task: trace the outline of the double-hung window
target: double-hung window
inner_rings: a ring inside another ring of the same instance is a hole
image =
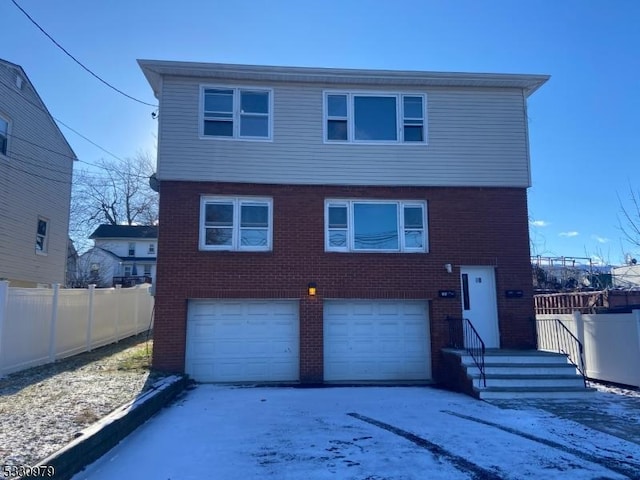
[[[273,228],[272,211],[272,200],[267,198],[235,197],[201,197],[200,224],[200,250],[207,250],[268,251],[272,249],[272,232]]]
[[[203,87],[202,116],[202,136],[207,137],[238,139],[269,140],[272,136],[272,91],[264,89],[219,87]]]
[[[9,122],[0,115],[0,154],[5,155],[7,154],[8,136]]]
[[[426,201],[349,200],[326,200],[325,205],[325,251],[348,252],[427,252],[427,218]]]
[[[325,139],[328,142],[365,143],[373,142],[396,143],[426,143],[426,124],[425,120],[426,100],[426,94],[402,94],[337,92],[329,91],[325,93],[324,109]]]
[[[35,250],[37,254],[45,255],[48,250],[49,226],[49,221],[42,217],[38,217],[37,222],[36,236],[35,245]]]

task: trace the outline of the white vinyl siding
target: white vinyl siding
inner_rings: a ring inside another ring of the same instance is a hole
[[[169,180],[292,184],[457,186],[528,187],[530,182],[524,93],[519,89],[433,87],[415,91],[405,88],[396,89],[406,95],[426,93],[428,97],[428,133],[428,145],[418,142],[398,144],[352,144],[324,141],[324,93],[327,89],[320,85],[264,85],[273,89],[273,142],[234,142],[227,139],[201,138],[199,131],[200,84],[198,80],[179,77],[164,77],[161,99],[162,111],[159,132],[160,144],[158,166],[158,179]],[[363,86],[349,86],[349,90],[372,90]],[[385,86],[384,93],[393,87]]]
[[[34,286],[38,284],[64,283],[67,258],[68,228],[73,160],[74,155],[51,117],[43,110],[44,106],[30,83],[25,80],[19,90],[16,85],[16,69],[0,61],[0,111],[4,117],[10,119],[9,132],[9,148],[5,159],[0,164],[0,261],[0,277],[10,279],[13,286]],[[47,255],[36,255],[34,247],[38,215],[49,220],[47,236]]]

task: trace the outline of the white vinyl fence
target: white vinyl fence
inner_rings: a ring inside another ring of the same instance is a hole
[[[150,285],[140,285],[132,288],[96,289],[92,286],[87,289],[60,289],[58,284],[51,288],[10,288],[8,281],[0,281],[0,377],[4,375],[71,356],[103,346],[150,329],[152,317],[153,299],[149,292]]]
[[[536,315],[539,332],[545,327],[541,324],[558,318],[584,345],[585,373],[587,377],[595,379],[640,387],[640,310],[635,310],[631,313],[623,314],[619,313],[609,314],[581,314],[577,311],[572,314],[554,314]],[[539,346],[541,350],[555,350],[554,340],[548,337],[540,342]]]

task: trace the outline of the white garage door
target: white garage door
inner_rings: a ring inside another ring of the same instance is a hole
[[[324,377],[326,381],[337,381],[380,380],[384,381],[405,380],[425,380],[431,378],[430,343],[428,318],[426,301],[362,301],[326,300],[324,304]]]
[[[185,367],[186,371],[195,381],[210,382],[279,381],[295,381],[299,379],[299,336],[298,303],[294,301],[244,300],[193,300],[189,302]]]

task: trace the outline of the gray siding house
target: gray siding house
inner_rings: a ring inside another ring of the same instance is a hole
[[[73,162],[76,156],[22,68],[18,65],[0,59],[0,277],[9,280],[11,286],[33,287],[44,284],[59,283],[64,284],[67,258],[69,218]]]

